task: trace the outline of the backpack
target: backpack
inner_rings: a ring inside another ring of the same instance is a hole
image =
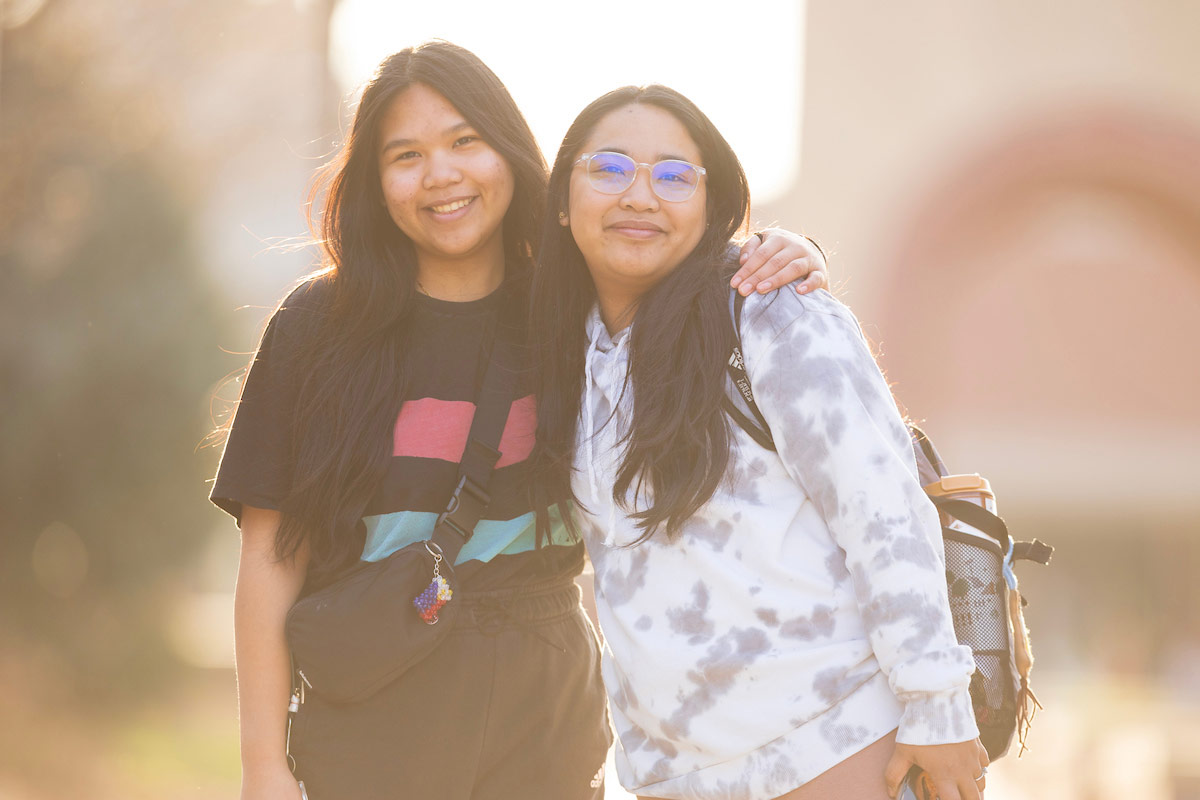
[[[957,642],[972,648],[976,666],[969,688],[981,741],[993,761],[1006,753],[1015,733],[1022,753],[1033,714],[1041,707],[1029,684],[1033,660],[1029,637],[1023,618],[1024,599],[1020,595],[1013,564],[1024,559],[1048,565],[1054,549],[1040,541],[1014,542],[1003,519],[997,514],[989,483],[978,475],[950,474],[933,444],[921,429],[909,422],[920,482],[938,510],[942,525],[948,593]],[[730,294],[730,315],[736,337],[727,370],[743,402],[744,410],[731,401],[725,405],[729,416],[764,449],[777,450],[768,425],[755,401],[741,351],[740,320],[745,298],[735,291]]]

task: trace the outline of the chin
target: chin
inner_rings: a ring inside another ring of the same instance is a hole
[[[663,270],[665,259],[648,248],[634,246],[625,248],[617,252],[610,260],[619,271],[631,274],[644,274]]]

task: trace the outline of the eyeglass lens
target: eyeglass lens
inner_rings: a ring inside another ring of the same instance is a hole
[[[588,177],[593,187],[602,192],[612,194],[623,192],[631,186],[636,179],[637,163],[630,157],[619,153],[601,152],[591,156],[587,163]],[[651,166],[651,185],[656,195],[664,200],[677,202],[689,199],[695,193],[701,174],[691,163],[675,160],[663,160]]]

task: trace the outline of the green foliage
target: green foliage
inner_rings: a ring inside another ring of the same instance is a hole
[[[0,451],[0,605],[0,633],[51,646],[59,654],[69,686],[118,699],[169,678],[173,662],[161,640],[161,617],[172,578],[195,552],[210,519],[195,515],[208,463],[194,452],[205,431],[200,399],[221,369],[215,300],[198,262],[188,208],[165,165],[164,147],[142,137],[139,148],[126,148],[129,121],[120,119],[131,99],[80,79],[87,67],[81,58],[61,57],[45,29],[32,25],[5,40],[3,153],[0,159],[0,263],[0,380],[3,384],[3,446]]]

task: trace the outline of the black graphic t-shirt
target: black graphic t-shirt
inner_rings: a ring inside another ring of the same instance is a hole
[[[500,358],[519,349],[488,346],[490,337],[516,344],[522,342],[527,282],[514,278],[483,299],[458,304],[419,295],[409,325],[404,360],[406,398],[393,427],[391,460],[362,517],[366,530],[362,559],[376,561],[408,544],[427,539],[458,482],[458,464],[464,450],[487,357]],[[247,378],[211,493],[211,501],[240,520],[242,505],[279,510],[289,490],[293,466],[292,429],[298,395],[308,364],[306,344],[317,333],[323,302],[331,288],[319,278],[296,289],[272,316]],[[529,372],[524,363],[502,365],[518,371],[517,388],[499,448],[502,454],[489,484],[490,506],[458,557],[456,570],[464,588],[477,591],[578,574],[582,566],[582,545],[572,542],[558,519],[546,544],[535,547],[535,521],[528,494],[526,461],[532,450],[536,428],[536,411]]]

